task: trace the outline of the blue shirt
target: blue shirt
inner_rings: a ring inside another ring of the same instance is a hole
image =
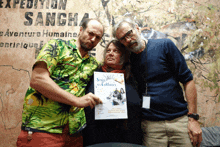
[[[187,107],[187,103],[184,99],[183,92],[181,87],[179,83],[180,82],[184,84],[193,79],[192,73],[188,68],[184,58],[182,54],[170,39],[156,39],[158,40],[149,39],[144,51],[138,54],[132,53],[131,56],[132,72],[136,79],[138,83],[139,93],[142,95],[146,90],[146,81],[147,83],[147,93],[151,98],[150,105],[150,109],[142,109],[143,117],[148,120],[154,121],[163,120],[171,120],[178,117],[185,115],[188,111]]]

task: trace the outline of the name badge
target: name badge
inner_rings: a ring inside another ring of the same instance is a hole
[[[151,100],[150,96],[143,96],[142,108],[150,109],[150,98]]]

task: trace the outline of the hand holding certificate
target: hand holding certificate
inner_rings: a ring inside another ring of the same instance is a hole
[[[126,119],[128,118],[127,113],[127,103],[125,87],[124,78],[124,74],[122,73],[116,73],[98,72],[94,72],[94,84],[95,95],[99,97],[102,100],[103,104],[96,105],[95,108],[95,118],[96,120],[101,119]]]

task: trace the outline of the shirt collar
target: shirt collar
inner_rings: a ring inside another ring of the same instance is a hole
[[[67,44],[68,46],[74,50],[77,50],[77,47],[75,43],[77,41],[74,39],[72,39],[68,41]]]
[[[67,42],[69,43],[67,43],[70,48],[72,48],[72,50],[77,50],[77,52],[82,59],[82,57],[76,45],[76,40],[74,39],[72,39]],[[85,59],[86,59],[90,57],[88,53],[83,57]]]

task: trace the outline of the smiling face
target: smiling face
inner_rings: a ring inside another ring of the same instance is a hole
[[[90,51],[91,50],[98,44],[102,37],[103,33],[103,27],[98,21],[94,20],[90,20],[86,28],[84,30],[81,26],[79,36],[80,47],[86,52]]]
[[[114,44],[115,43],[111,43],[106,50],[105,58],[104,60],[105,64],[114,69],[120,69],[122,68],[122,64],[120,63],[120,59],[122,54],[117,48]]]
[[[132,51],[133,52],[139,52],[143,47],[142,41],[141,37],[139,33],[139,28],[137,27],[138,28],[133,28],[127,23],[123,23],[116,31],[116,36],[119,41],[128,48],[128,50]]]

